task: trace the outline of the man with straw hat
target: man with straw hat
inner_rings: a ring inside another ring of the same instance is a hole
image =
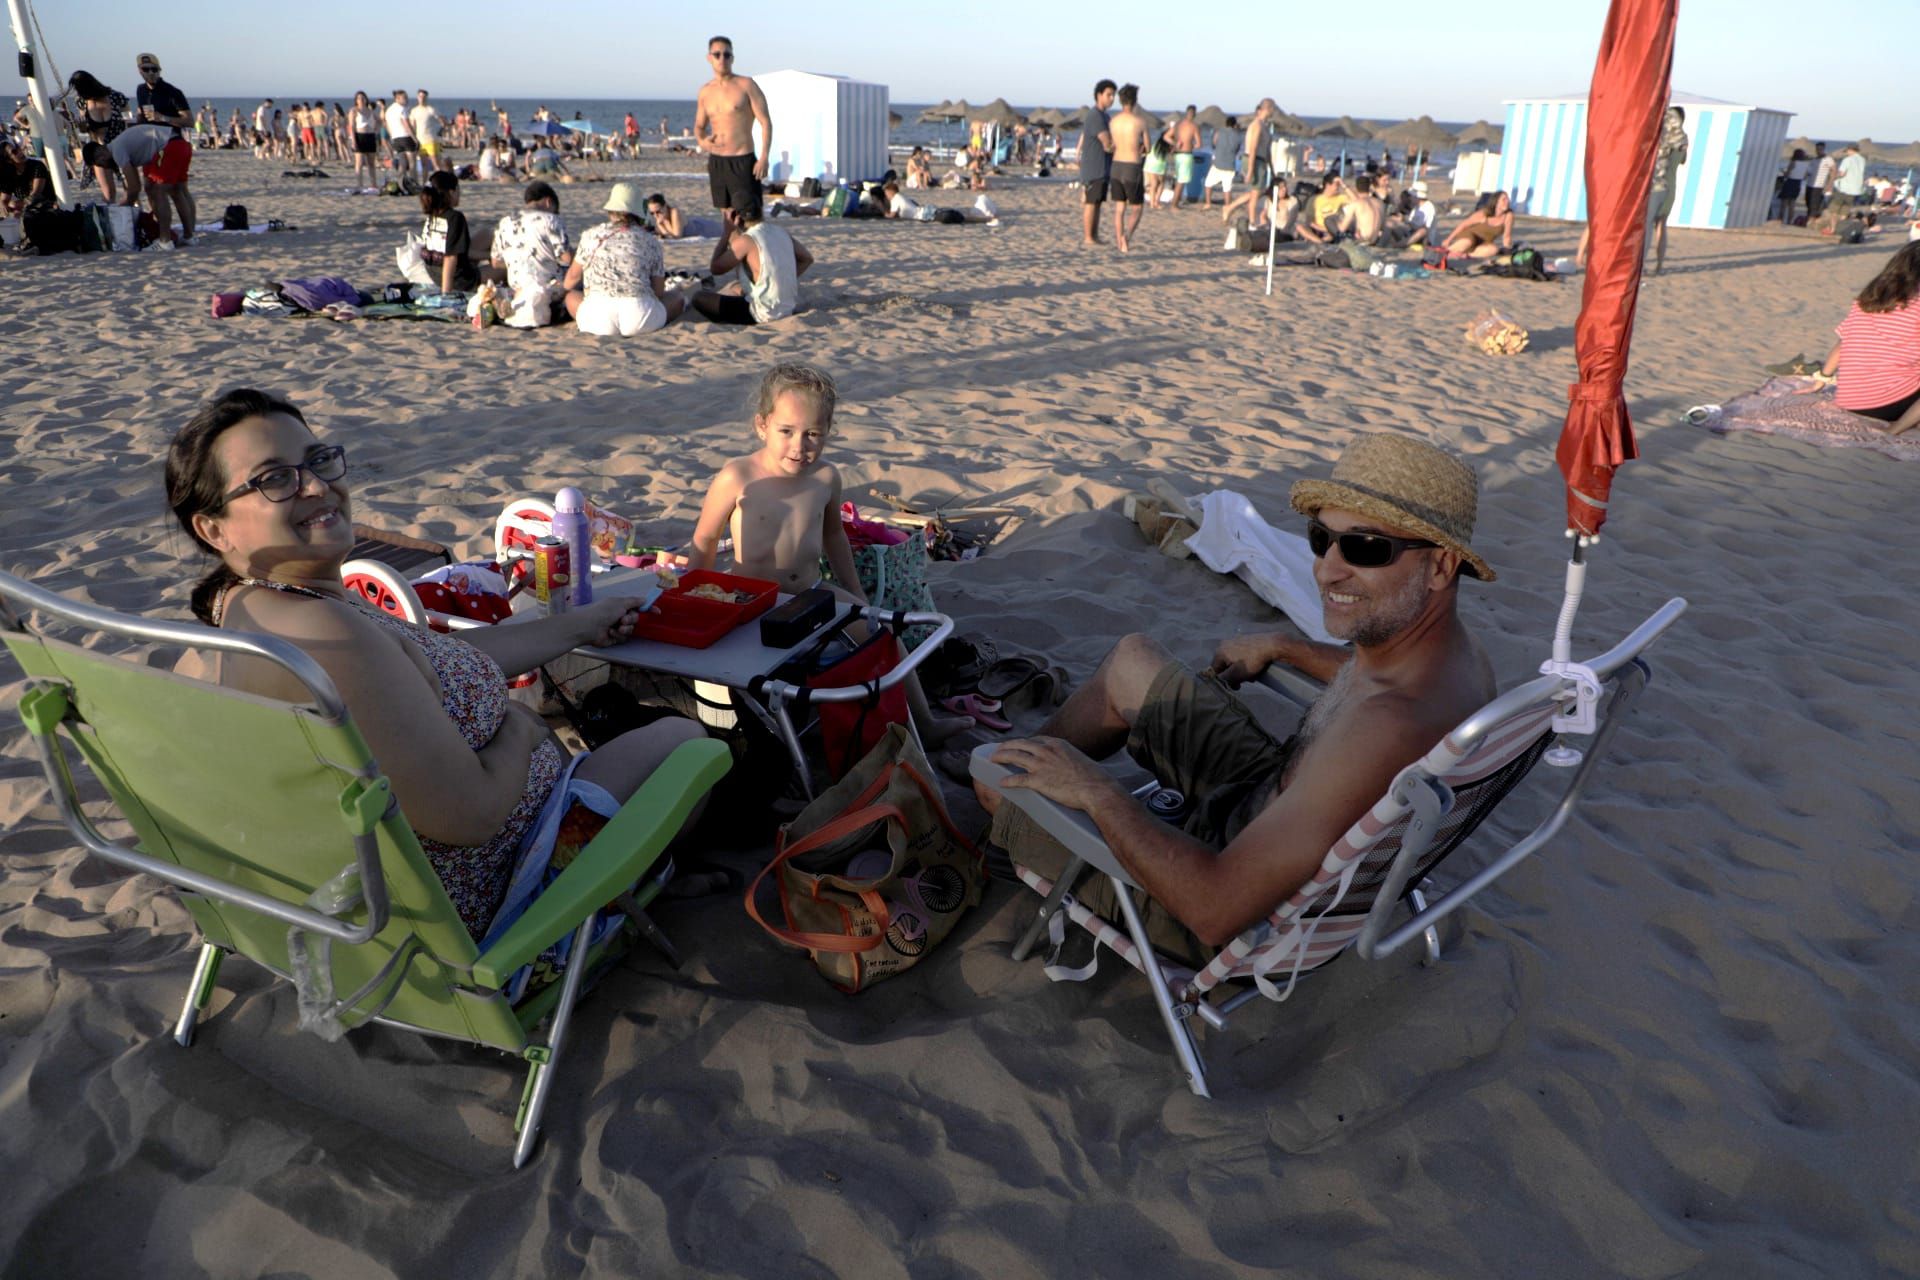
[[[993,758],[1022,772],[1002,785],[1030,789],[1091,816],[1128,874],[1146,890],[1135,899],[1156,945],[1196,966],[1285,900],[1316,871],[1328,849],[1383,794],[1396,775],[1496,692],[1491,666],[1455,611],[1460,577],[1491,581],[1495,573],[1470,545],[1478,501],[1475,472],[1460,458],[1417,439],[1375,432],[1350,444],[1328,479],[1295,483],[1291,505],[1306,517],[1327,631],[1350,645],[1318,645],[1290,630],[1238,637],[1220,644],[1206,673],[1195,675],[1148,635],[1128,635],[1032,739],[1004,743]],[[1325,691],[1294,734],[1282,742],[1268,733],[1231,690],[1279,661],[1327,683]],[[1051,878],[1063,868],[1067,853],[995,790],[976,783],[981,802],[994,817],[992,839],[1015,858]],[[1160,821],[1094,761],[1122,749],[1193,805],[1180,829]],[[1109,881],[1096,877],[1082,899],[1102,915],[1113,911]]]

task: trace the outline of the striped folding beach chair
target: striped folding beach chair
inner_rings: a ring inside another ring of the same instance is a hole
[[[1015,947],[1014,958],[1023,959],[1046,933],[1056,945],[1070,922],[1145,975],[1191,1090],[1210,1097],[1192,1022],[1196,1019],[1223,1030],[1231,1014],[1259,995],[1283,1002],[1300,978],[1352,947],[1369,960],[1391,955],[1417,936],[1425,939],[1427,964],[1439,959],[1438,923],[1552,838],[1571,816],[1625,710],[1652,674],[1640,655],[1678,616],[1686,602],[1674,599],[1619,644],[1584,666],[1602,683],[1594,734],[1582,753],[1569,753],[1570,775],[1558,802],[1533,830],[1459,884],[1429,903],[1426,876],[1466,840],[1546,754],[1556,735],[1553,723],[1573,698],[1573,685],[1561,675],[1541,675],[1501,695],[1452,730],[1422,758],[1402,770],[1384,796],[1344,833],[1306,884],[1197,972],[1154,951],[1129,891],[1139,889],[1107,848],[1092,817],[1019,788],[1002,793],[1066,846],[1073,858],[1056,882],[1016,863],[1016,875],[1044,899],[1035,918]],[[1109,876],[1123,919],[1115,922],[1098,915],[1072,895],[1073,885],[1088,871]],[[972,755],[972,776],[992,786],[1009,772],[989,759],[996,744],[986,744]],[[1299,702],[1301,681],[1271,673],[1265,683],[1284,696]],[[1412,917],[1389,930],[1388,920],[1404,899]],[[1050,966],[1056,980],[1084,975]]]

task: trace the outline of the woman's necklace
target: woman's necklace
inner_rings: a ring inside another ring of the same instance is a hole
[[[238,576],[220,590],[211,612],[211,624],[217,628],[223,625],[227,605],[233,588],[242,585],[257,587],[316,599],[331,600],[340,598],[312,588],[249,576]]]
[[[242,576],[237,579],[240,584],[325,600],[339,599],[340,597],[308,587],[265,579]]]

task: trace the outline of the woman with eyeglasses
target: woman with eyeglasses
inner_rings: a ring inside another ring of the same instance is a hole
[[[165,478],[169,507],[188,536],[219,561],[192,591],[192,612],[209,625],[272,635],[300,647],[328,673],[382,769],[463,922],[476,939],[486,936],[523,854],[539,855],[528,843],[551,839],[563,816],[572,827],[610,817],[674,748],[702,732],[686,719],[658,720],[570,761],[537,713],[508,699],[506,681],[584,644],[604,646],[630,639],[639,614],[637,601],[612,597],[550,618],[448,634],[424,630],[375,608],[343,586],[339,573],[355,542],[345,449],[314,434],[295,405],[268,392],[236,388],[204,406],[178,433],[169,450]],[[260,659],[221,654],[212,670],[193,672],[225,686],[268,698],[304,703],[311,696],[291,674]]]

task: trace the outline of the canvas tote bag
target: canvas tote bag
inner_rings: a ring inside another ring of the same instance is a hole
[[[846,776],[814,800],[777,838],[775,856],[747,890],[744,903],[750,916],[778,941],[808,951],[821,975],[850,994],[909,969],[949,934],[963,912],[981,901],[986,878],[984,855],[958,832],[946,810],[922,752],[905,727],[896,723]],[[762,916],[755,895],[769,875],[775,875],[785,926],[773,925]]]

